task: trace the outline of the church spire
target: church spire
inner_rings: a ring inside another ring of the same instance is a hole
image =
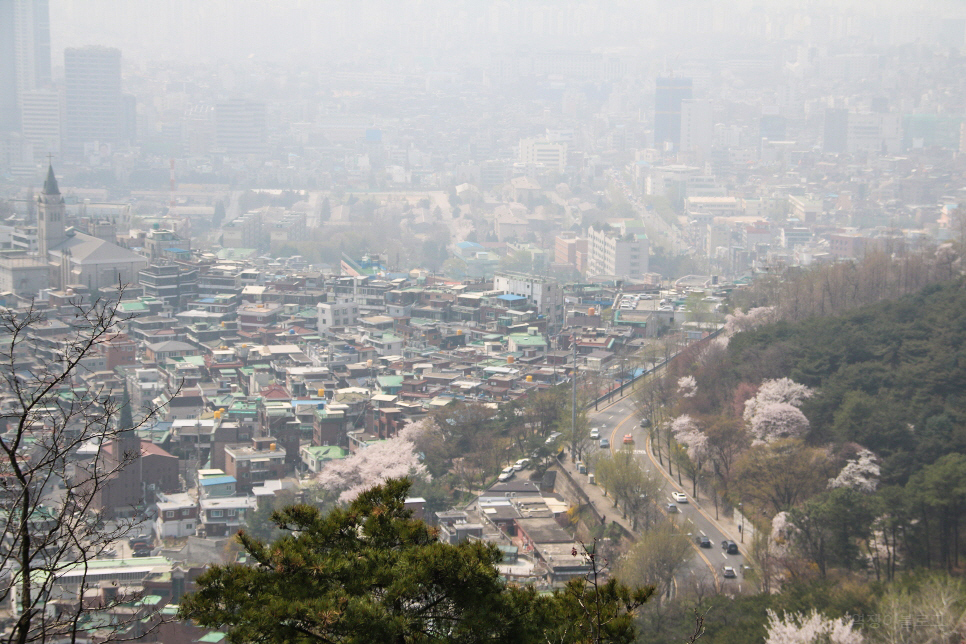
[[[44,183],[43,189],[44,195],[60,195],[59,189],[52,166],[53,165],[49,165],[47,177]]]

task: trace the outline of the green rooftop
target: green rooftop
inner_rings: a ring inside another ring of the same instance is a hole
[[[337,446],[312,446],[304,448],[313,458],[320,460],[335,460],[345,458],[348,454],[347,450]]]

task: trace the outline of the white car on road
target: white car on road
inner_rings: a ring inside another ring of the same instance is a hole
[[[678,492],[672,492],[671,497],[678,503],[688,503],[688,498],[684,493]]]
[[[600,433],[599,428],[594,427],[590,431],[590,437],[592,440],[596,440],[600,438]]]

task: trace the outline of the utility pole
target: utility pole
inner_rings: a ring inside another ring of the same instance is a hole
[[[571,452],[572,462],[576,457],[576,447],[577,429],[576,425],[577,419],[577,355],[576,331],[572,336],[573,364],[572,391],[572,429]]]

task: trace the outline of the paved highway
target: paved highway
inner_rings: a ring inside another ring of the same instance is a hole
[[[601,437],[609,438],[611,451],[624,448],[623,437],[627,434],[632,434],[634,451],[648,470],[664,476],[665,484],[661,506],[665,508],[668,503],[676,503],[680,512],[669,515],[690,534],[695,554],[687,568],[678,575],[678,584],[686,583],[693,577],[704,581],[724,584],[725,589],[730,585],[735,585],[735,591],[743,582],[742,567],[744,563],[743,555],[727,555],[721,547],[721,542],[732,538],[714,518],[713,502],[708,499],[696,503],[688,486],[679,486],[676,480],[671,480],[647,450],[648,431],[640,427],[640,418],[635,410],[632,398],[628,392],[623,399],[596,412],[590,412],[591,427],[599,428]],[[712,548],[700,548],[693,540],[699,535],[708,536],[712,542]],[[723,566],[732,566],[738,575],[736,579],[723,579],[722,572]],[[677,503],[671,496],[671,492],[683,492],[688,496],[689,503]],[[743,545],[739,543],[739,548],[743,550]]]

